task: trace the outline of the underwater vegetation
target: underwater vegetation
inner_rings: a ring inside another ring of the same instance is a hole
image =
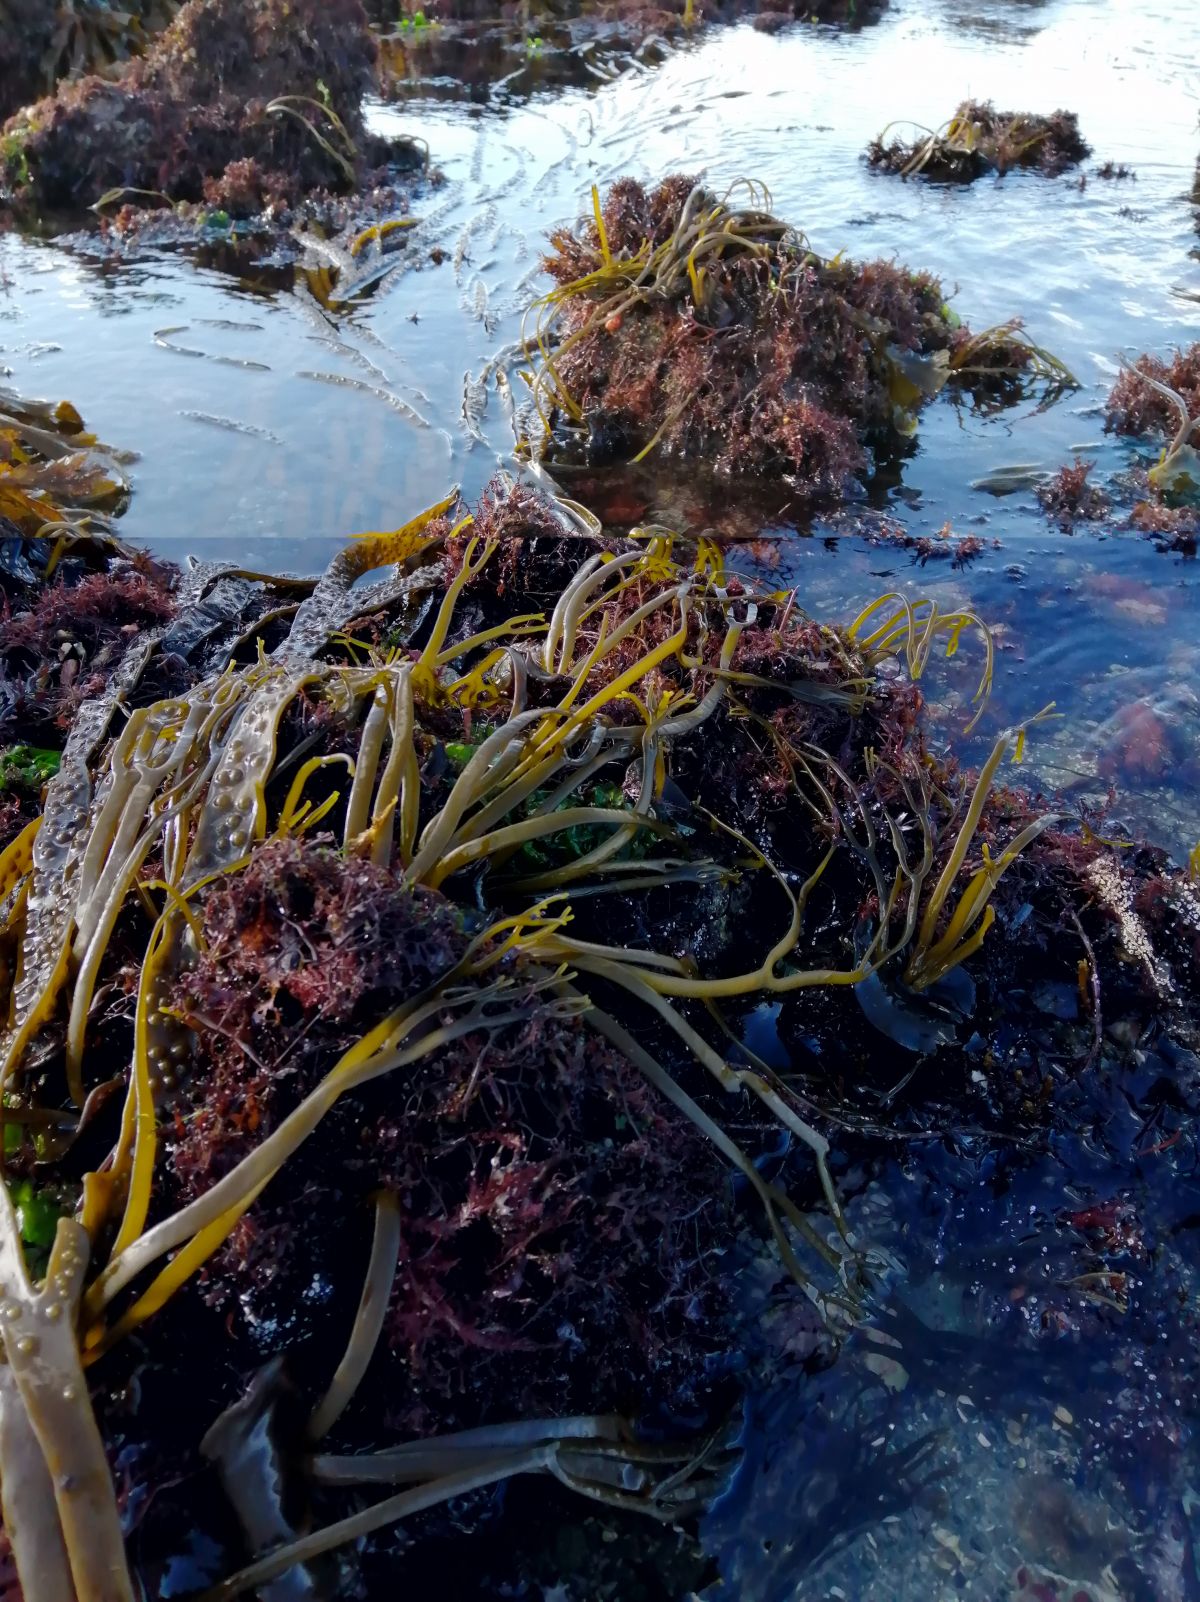
[[[1066,532],[1083,522],[1114,529],[1131,529],[1150,537],[1161,550],[1193,555],[1200,540],[1200,456],[1193,441],[1200,422],[1200,345],[1164,359],[1148,353],[1123,366],[1105,404],[1105,427],[1109,432],[1160,443],[1158,458],[1141,461],[1111,478],[1104,489],[1090,480],[1096,464],[1077,458],[1037,488],[1038,499],[1051,519]]]
[[[1047,176],[1057,176],[1084,160],[1091,148],[1082,137],[1075,113],[1059,110],[1047,115],[997,111],[991,102],[963,101],[949,120],[936,130],[909,124],[889,124],[869,145],[865,156],[870,167],[905,177],[923,176],[938,182],[971,182],[987,174],[1002,175],[1017,168],[1035,170]],[[906,139],[891,133],[898,126],[912,127],[914,136]]]
[[[391,168],[414,165],[413,151],[367,135],[363,121],[362,98],[375,87],[377,50],[359,0],[190,0],[170,27],[115,82],[95,75],[63,83],[54,94],[11,117],[0,140],[0,180],[21,212],[69,212],[118,201],[201,202],[243,217],[272,204],[285,207],[311,191],[357,189],[382,180]]]
[[[633,179],[618,180],[577,229],[555,232],[544,266],[557,284],[529,314],[525,344],[536,416],[526,444],[532,454],[592,464],[657,458],[698,464],[721,479],[782,481],[803,501],[836,501],[870,468],[872,452],[901,451],[915,431],[921,407],[947,387],[969,394],[982,404],[1004,404],[1037,383],[1049,394],[1075,382],[1061,363],[1027,339],[1016,322],[972,335],[946,304],[943,288],[932,275],[882,261],[863,263],[819,257],[797,231],[771,214],[766,189],[748,181],[718,197],[690,178],[676,174],[649,191]]]
[[[128,647],[88,679],[29,820],[0,857],[7,1186],[0,1196],[8,1385],[0,1441],[3,1519],[27,1602],[154,1593],[190,1530],[209,1542],[211,1599],[291,1585],[394,1581],[437,1506],[517,1475],[543,1474],[611,1509],[674,1523],[707,1502],[728,1466],[724,1424],[733,1396],[725,1257],[747,1219],[763,1223],[821,1319],[853,1317],[863,1263],[841,1223],[827,1137],[786,1081],[736,1041],[744,1009],[885,986],[874,1012],[930,1006],[988,946],[998,892],[1043,839],[1067,840],[1052,811],[1007,801],[996,780],[1026,729],[1001,731],[977,776],[963,776],[924,747],[919,686],[940,650],[977,656],[969,724],[984,713],[992,642],[974,614],[884,595],[839,628],[807,618],[795,596],[728,573],[718,549],[653,526],[605,539],[588,513],[499,477],[471,515],[453,495],[392,533],[362,536],[316,580],[276,578],[217,563],[150,581]],[[139,568],[114,549],[77,583],[130,586]],[[65,616],[61,602],[23,594],[27,635]],[[784,1184],[758,1166],[783,1133],[796,1155]]]

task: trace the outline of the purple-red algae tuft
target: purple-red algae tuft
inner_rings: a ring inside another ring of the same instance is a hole
[[[93,76],[66,82],[51,96],[13,116],[4,128],[5,169],[0,172],[20,208],[68,212],[92,205],[110,193],[172,201],[209,202],[242,217],[270,202],[294,201],[312,190],[356,188],[392,159],[392,149],[366,132],[362,98],[376,86],[377,50],[359,0],[190,0],[170,27],[115,81]]]
[[[1076,457],[1073,464],[1062,467],[1047,484],[1040,486],[1037,492],[1040,503],[1053,520],[1064,530],[1069,530],[1077,520],[1096,521],[1102,519],[1111,508],[1111,502],[1103,490],[1089,482],[1095,464]]]
[[[937,130],[922,130],[914,139],[889,138],[887,129],[869,144],[865,158],[871,168],[907,177],[920,175],[935,181],[968,183],[989,173],[1000,175],[1014,169],[1033,169],[1047,176],[1057,176],[1088,157],[1091,148],[1081,135],[1076,114],[1060,109],[1046,116],[997,110],[992,102],[963,101],[949,121]]]

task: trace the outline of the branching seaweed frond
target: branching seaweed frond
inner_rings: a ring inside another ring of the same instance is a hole
[[[915,683],[924,675],[935,643],[943,636],[946,641],[945,654],[948,659],[955,656],[964,630],[976,629],[984,642],[985,659],[978,685],[972,700],[976,709],[966,727],[972,729],[982,714],[991,690],[994,668],[994,645],[989,629],[974,612],[962,610],[942,614],[933,599],[925,598],[913,602],[899,592],[891,592],[878,598],[862,611],[850,626],[848,633],[872,659],[903,653],[910,679]],[[894,611],[885,612],[894,602]]]
[[[1063,361],[1031,338],[1025,331],[1019,319],[1012,320],[971,334],[951,351],[949,359],[950,373],[960,378],[981,377],[994,379],[1000,377],[1039,381],[1054,391],[1080,388],[1079,382]]]
[[[701,185],[694,186],[669,237],[656,245],[648,238],[635,250],[615,256],[609,248],[597,194],[593,198],[601,265],[575,281],[559,285],[529,308],[522,327],[522,346],[533,367],[528,377],[535,406],[544,428],[549,431],[552,410],[557,406],[578,422],[583,414],[558,373],[557,360],[598,325],[619,320],[639,303],[656,298],[672,300],[688,294],[697,310],[706,307],[709,297],[708,265],[731,253],[767,256],[791,230],[770,212],[770,191],[756,180],[742,179],[730,185],[723,197],[715,198]],[[582,297],[595,304],[586,319],[560,340],[556,326],[563,308]],[[744,195],[745,205],[735,203]]]
[[[83,1373],[170,1303],[214,1256],[344,1099],[391,1075],[401,1086],[467,1044],[481,1056],[531,1022],[593,1029],[718,1150],[757,1195],[784,1262],[806,1283],[800,1247],[834,1285],[813,1296],[852,1308],[854,1257],[830,1173],[827,1141],[794,1093],[763,1064],[731,1051],[705,1008],[823,986],[851,987],[893,962],[922,990],[978,949],[994,916],[989,902],[1000,876],[1051,819],[1039,820],[964,877],[998,767],[1036,718],[1000,737],[960,817],[923,770],[882,754],[861,782],[802,730],[821,717],[863,718],[878,694],[877,664],[899,656],[916,682],[941,641],[950,657],[970,629],[985,642],[972,725],[992,683],[992,641],[976,614],[890,594],[870,604],[847,630],[817,630],[785,596],[728,576],[717,550],[650,527],[618,549],[602,546],[567,575],[554,606],[501,619],[467,606],[488,584],[504,542],[482,519],[474,531],[451,495],[400,529],[357,540],[295,606],[283,644],[213,671],[177,695],[124,710],[138,663],[75,725],[43,812],[0,856],[0,908],[6,940],[17,948],[0,1067],[9,1098],[61,1048],[63,1102],[80,1112],[98,1076],[112,1077],[97,1007],[115,963],[136,972],[124,1107],[112,1151],[84,1180],[81,1221],[62,1224],[46,1285],[31,1286],[6,1192],[0,1192],[0,1279],[19,1316],[2,1328],[9,1376],[0,1411],[0,1479],[6,1514],[39,1488],[50,1498],[17,1557],[27,1597],[46,1602],[31,1565],[81,1598],[129,1596],[120,1530]],[[345,863],[372,863],[402,895],[456,909],[464,931],[448,962],[326,1059],[291,1109],[200,1192],[172,1207],[162,1200],[164,1111],[209,1025],[172,999],[206,954],[204,910],[268,849],[319,837]],[[274,1551],[212,1592],[230,1598],[315,1555],[437,1502],[518,1472],[547,1472],[584,1494],[669,1519],[695,1504],[703,1457],[660,1457],[596,1420],[568,1420],[395,1449],[375,1459],[317,1458],[323,1483],[393,1483],[413,1487]],[[586,915],[668,887],[753,884],[781,908],[770,948],[712,975],[666,950],[588,937]],[[682,754],[749,727],[803,792],[804,871],[779,865],[760,835],[697,799],[682,809],[671,775]],[[756,249],[774,226],[753,189],[745,211],[695,198],[671,242],[632,261],[606,254],[604,271],[633,295],[685,281],[698,296],[713,252]],[[315,1445],[354,1399],[380,1339],[401,1229],[396,1198],[378,1192],[370,1262],[343,1359],[309,1421]],[[748,1098],[812,1158],[837,1232],[832,1244],[759,1169],[705,1103],[706,1087]],[[846,851],[868,867],[872,924],[806,953],[805,913]],[[24,1364],[21,1320],[55,1292],[56,1323],[35,1370]],[[406,619],[383,649],[347,625],[390,606]],[[94,1491],[83,1515],[61,1489],[63,1462]],[[386,564],[395,571],[369,590],[356,581]],[[652,1022],[653,1053],[631,1020]],[[46,1413],[45,1385],[63,1400]]]
[[[1027,728],[1053,715],[1053,702],[1025,722],[1001,734],[981,771],[956,838],[942,870],[926,902],[905,972],[906,982],[917,991],[928,988],[980,947],[995,917],[994,908],[988,904],[999,879],[1029,844],[1059,820],[1057,814],[1047,814],[1029,823],[995,859],[984,844],[982,866],[969,878],[940,934],[938,930],[973,841],[999,766],[1011,749],[1017,761],[1022,755]]]

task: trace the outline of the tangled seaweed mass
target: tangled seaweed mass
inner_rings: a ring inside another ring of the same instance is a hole
[[[10,117],[0,142],[0,179],[22,211],[77,210],[114,197],[155,203],[202,200],[243,217],[272,202],[282,206],[314,190],[365,189],[394,167],[413,166],[413,151],[368,134],[363,119],[363,97],[376,86],[377,49],[360,0],[260,0],[232,6],[225,0],[195,0],[114,80],[96,75],[67,80],[50,96]]]
[[[616,459],[640,461],[652,452],[698,464],[719,477],[784,482],[804,502],[837,500],[869,469],[871,453],[897,452],[912,438],[922,407],[948,385],[985,403],[1011,399],[1030,383],[1058,389],[1075,383],[1063,365],[1024,336],[1017,321],[973,335],[949,308],[937,279],[892,263],[821,259],[796,231],[770,214],[766,190],[747,182],[719,198],[689,177],[673,176],[650,191],[631,178],[618,181],[577,232],[558,231],[544,265],[558,286],[534,308],[525,346],[534,362],[533,393],[541,431],[527,442],[530,453],[600,464]]]
[[[0,117],[6,117],[26,103],[51,92],[62,77],[85,72],[110,72],[144,51],[150,37],[170,22],[178,8],[178,0],[130,0],[118,8],[105,0],[65,0],[58,5],[45,0],[0,0]]]
[[[21,788],[0,861],[7,1185],[0,1201],[5,1355],[0,1467],[5,1532],[27,1602],[158,1593],[187,1529],[204,1535],[212,1599],[294,1584],[395,1584],[449,1499],[533,1472],[617,1511],[673,1523],[709,1500],[730,1462],[730,1258],[748,1206],[832,1333],[854,1318],[868,1265],[844,1223],[823,1128],[846,1127],[739,1043],[740,1019],[769,999],[784,1030],[807,1028],[808,997],[857,994],[877,1029],[937,1036],[963,966],[985,951],[1005,884],[1095,874],[1094,952],[1134,915],[1112,853],[996,781],[1026,729],[1003,732],[973,780],[934,758],[922,739],[919,688],[936,651],[976,638],[975,721],[991,684],[991,641],[977,617],[884,595],[845,628],[816,623],[785,593],[728,573],[717,547],[651,527],[608,538],[582,509],[497,477],[472,515],[452,495],[392,534],[364,536],[315,580],[274,578],[215,563],[181,573],[135,557],[61,464],[96,448],[72,411],[8,399],[3,769]],[[1155,864],[1154,926],[1189,927],[1188,891]],[[803,1159],[775,1180],[761,1166],[782,1130]],[[180,1351],[222,1351],[177,1390]],[[36,661],[50,631],[62,635],[57,681]]]
[[[870,167],[907,178],[922,176],[934,181],[968,183],[988,174],[1002,175],[1014,169],[1030,169],[1054,178],[1082,162],[1092,150],[1081,135],[1076,114],[1059,110],[1047,116],[997,111],[992,103],[965,100],[948,121],[936,130],[916,126],[914,139],[888,138],[894,124],[883,130],[870,144],[865,155]],[[1108,165],[1101,176],[1128,176]]]

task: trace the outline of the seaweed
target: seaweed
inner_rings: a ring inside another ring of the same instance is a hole
[[[253,0],[247,5],[226,0],[190,0],[170,27],[114,83],[95,75],[72,81],[5,124],[1,179],[11,191],[15,207],[36,212],[73,211],[138,195],[223,205],[233,216],[296,200],[310,191],[364,187],[384,169],[413,165],[412,152],[370,137],[362,120],[362,100],[375,84],[377,52],[359,0]]]
[[[0,1208],[14,1393],[0,1440],[6,1517],[22,1532],[25,1488],[43,1510],[14,1547],[26,1596],[135,1594],[112,1487],[95,1453],[117,1423],[101,1401],[102,1435],[83,1373],[115,1377],[182,1330],[224,1330],[232,1362],[204,1376],[205,1446],[242,1521],[247,1561],[210,1594],[225,1598],[468,1491],[534,1471],[598,1501],[672,1523],[696,1511],[720,1484],[723,1294],[716,1269],[735,1224],[719,1165],[739,1173],[789,1267],[829,1318],[858,1304],[859,1251],[843,1230],[824,1137],[785,1081],[732,1045],[721,1007],[857,986],[882,973],[920,993],[984,949],[998,886],[1055,819],[997,816],[992,785],[1025,729],[1003,733],[974,784],[935,767],[915,740],[916,696],[889,688],[885,668],[900,658],[913,682],[972,633],[982,642],[976,717],[990,687],[992,644],[975,615],[884,596],[845,629],[821,628],[784,595],[727,573],[717,547],[651,528],[602,542],[584,511],[499,480],[473,522],[450,495],[397,530],[356,541],[279,616],[287,584],[218,568],[189,576],[163,641],[211,633],[210,597],[223,582],[250,589],[259,621],[214,635],[206,670],[157,700],[137,694],[153,652],[127,659],[75,719],[36,818],[1,857],[10,1024],[0,1047],[13,1176],[25,1177],[47,1108],[83,1193],[77,1216],[61,1221],[44,1286],[28,1277],[15,1216]],[[264,1357],[291,1361],[310,1440],[330,1432],[339,1449],[300,1457],[312,1533],[259,1504],[242,1446],[276,1409],[274,1381],[252,1378]],[[786,1130],[835,1226],[827,1239],[728,1127],[731,1092],[746,1139]],[[324,1364],[322,1330],[349,1290],[343,1242],[373,1215],[372,1246],[340,1362]],[[723,819],[687,791],[724,764],[741,773],[737,799],[784,770],[766,814]],[[195,1453],[190,1407],[135,1420],[147,1462]],[[606,1411],[667,1410],[683,1402],[703,1437],[650,1442]],[[24,1325],[63,1290],[56,1335],[34,1374],[23,1365]],[[857,915],[805,931],[805,914],[834,874]],[[757,954],[734,929],[752,902],[765,937]],[[518,611],[535,581],[560,590],[546,612]],[[110,732],[114,689],[129,700],[127,717]],[[48,1476],[47,1461],[76,1463],[70,1483]],[[377,1484],[410,1487],[371,1502]]]
[[[509,94],[518,83],[524,92],[536,85],[595,82],[594,56],[598,47],[616,63],[691,35],[701,28],[749,20],[758,30],[775,32],[798,21],[854,29],[876,22],[887,8],[887,0],[534,0],[530,3],[481,4],[479,0],[435,0],[419,10],[408,4],[399,8],[369,0],[367,8],[379,30],[385,93],[398,94],[409,79],[454,79],[469,86],[503,77]]]
[[[1200,454],[1191,442],[1200,422],[1200,343],[1184,351],[1179,349],[1170,361],[1144,354],[1131,365],[1124,366],[1106,402],[1106,428],[1117,433],[1136,436],[1167,436],[1159,461],[1149,472],[1150,487],[1161,497],[1193,502],[1200,493]]]
[[[106,0],[68,0],[56,5],[46,0],[6,0],[0,15],[0,118],[5,118],[24,104],[50,93],[61,78],[86,72],[110,72],[130,58],[144,52],[148,38],[168,24],[178,8],[179,0],[128,0],[118,8]]]
[[[973,337],[949,310],[937,280],[887,262],[857,263],[819,258],[796,232],[771,214],[765,189],[748,182],[717,198],[687,176],[672,176],[650,191],[629,178],[614,183],[603,203],[593,190],[592,218],[574,231],[557,231],[544,265],[558,285],[532,308],[526,351],[533,364],[529,379],[542,431],[524,442],[529,452],[603,464],[614,460],[685,459],[722,478],[781,480],[804,502],[836,500],[868,469],[871,451],[900,451],[915,431],[920,409],[947,385],[1010,398],[1032,382],[1054,393],[1075,382],[1064,367],[1021,333],[1015,322]]]
[[[1132,509],[1130,520],[1133,527],[1157,540],[1167,549],[1189,555],[1195,554],[1200,538],[1200,510],[1189,506],[1167,506],[1157,499],[1139,501]]]
[[[1124,365],[1106,401],[1106,425],[1114,432],[1135,436],[1156,435],[1173,436],[1185,416],[1194,423],[1200,416],[1200,343],[1185,350],[1179,349],[1169,360],[1149,354],[1138,357],[1131,365]]]
[[[143,557],[116,538],[114,520],[128,500],[128,486],[118,455],[97,442],[71,404],[34,402],[0,389],[0,615],[5,620],[0,650],[0,747],[24,745],[58,751],[78,705],[105,687],[129,649],[145,632],[173,616],[174,569]],[[0,757],[1,771],[12,771],[13,763]]]
[[[1040,503],[1060,528],[1069,531],[1078,520],[1094,521],[1102,519],[1110,511],[1111,503],[1105,492],[1089,482],[1095,463],[1082,461],[1077,455],[1073,465],[1062,467],[1050,482],[1039,487],[1037,493]]]
[[[887,137],[898,124],[890,124],[869,144],[865,159],[870,167],[906,178],[924,176],[932,181],[969,183],[987,174],[1002,175],[1016,169],[1031,169],[1053,178],[1086,159],[1092,149],[1081,136],[1075,113],[1059,110],[1047,116],[997,111],[991,102],[963,101],[949,120],[936,130],[913,125],[915,138]]]

